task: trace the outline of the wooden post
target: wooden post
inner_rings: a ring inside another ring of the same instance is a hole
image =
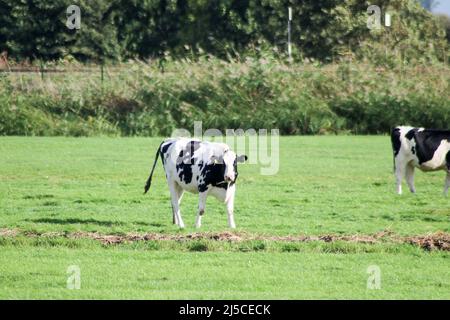
[[[40,67],[41,79],[43,82],[44,78],[44,65],[42,61],[40,61]]]
[[[102,62],[101,65],[101,82],[103,86],[104,78],[104,62]]]

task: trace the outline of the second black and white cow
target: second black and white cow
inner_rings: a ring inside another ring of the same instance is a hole
[[[405,126],[401,126],[393,129],[391,134],[391,138],[394,155],[394,168],[396,177],[397,189],[398,194],[402,194],[402,181],[405,176],[408,185],[411,192],[415,193],[414,178],[414,169],[418,168],[425,172],[430,171],[445,170],[447,173],[444,190],[444,194],[447,195],[450,185],[450,131],[409,127]]]
[[[173,215],[173,223],[178,225],[179,227],[184,228],[184,224],[180,212],[180,204],[184,191],[199,194],[199,199],[198,212],[195,225],[197,228],[201,226],[201,220],[204,213],[207,196],[211,194],[221,201],[226,203],[228,218],[228,223],[230,228],[235,228],[234,213],[234,202],[236,186],[236,180],[238,176],[237,163],[247,161],[247,156],[238,156],[226,144],[201,141],[193,139],[181,138],[175,139],[168,139],[162,142],[156,153],[156,157],[149,177],[145,186],[145,194],[149,190],[154,170],[159,157],[161,157],[163,164],[171,196],[171,200]]]

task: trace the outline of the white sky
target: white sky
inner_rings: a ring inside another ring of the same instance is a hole
[[[450,0],[439,0],[439,5],[432,11],[435,13],[444,13],[450,16]]]

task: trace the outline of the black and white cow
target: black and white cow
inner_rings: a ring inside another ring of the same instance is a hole
[[[445,170],[447,173],[444,190],[444,194],[447,195],[450,185],[450,131],[409,127],[405,126],[401,126],[393,129],[391,134],[391,138],[394,155],[394,168],[396,177],[397,189],[398,194],[402,194],[402,180],[405,176],[411,193],[415,193],[414,180],[414,172],[415,166],[423,171],[430,171]]]
[[[179,227],[184,228],[184,224],[180,212],[180,204],[184,191],[199,194],[199,200],[198,213],[195,225],[198,229],[201,225],[201,220],[204,213],[207,196],[211,194],[221,201],[226,203],[228,218],[228,223],[230,228],[235,228],[234,215],[234,202],[236,186],[236,180],[238,176],[237,163],[247,161],[247,156],[237,156],[225,143],[216,143],[184,138],[178,138],[164,140],[158,149],[150,175],[145,186],[145,194],[149,190],[153,174],[159,155],[162,160],[171,196],[171,200],[173,213],[173,223],[178,225]]]

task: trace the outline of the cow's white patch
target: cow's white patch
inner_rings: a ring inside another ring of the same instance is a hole
[[[236,177],[235,174],[234,166],[234,162],[236,159],[236,154],[232,151],[227,149],[224,153],[223,158],[223,162],[225,166],[225,170],[224,179],[225,182],[234,181]]]

